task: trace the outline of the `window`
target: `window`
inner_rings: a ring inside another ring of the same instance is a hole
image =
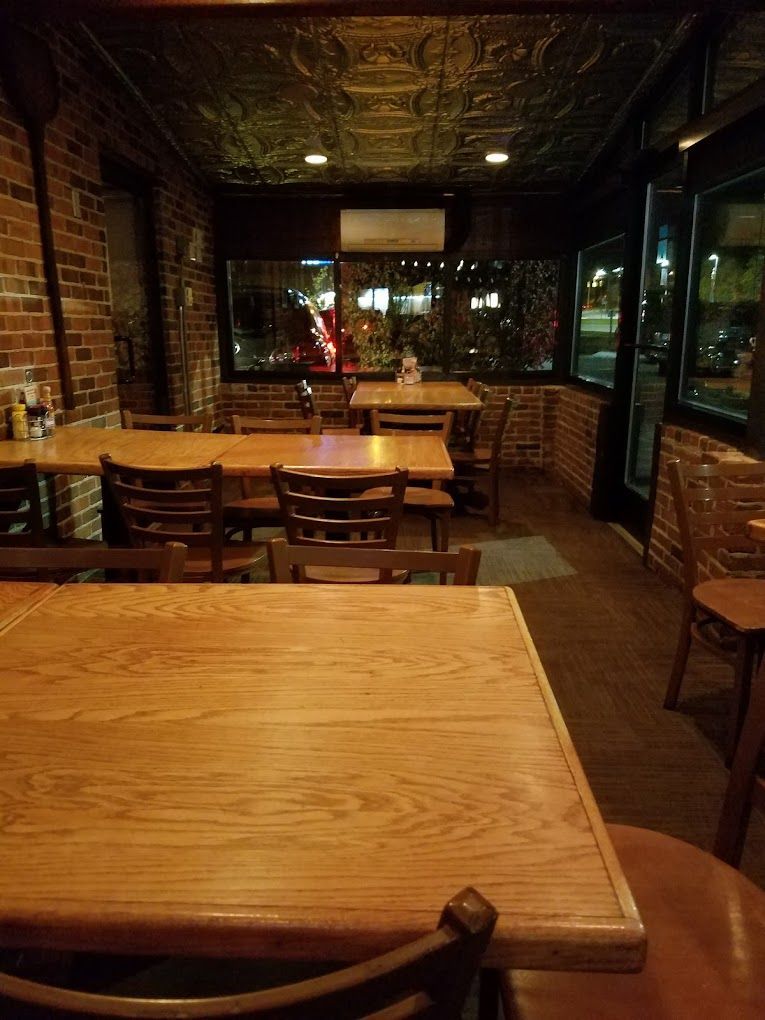
[[[307,258],[297,262],[257,260],[232,261],[228,263],[232,353],[232,362],[235,371],[334,371],[336,355],[334,269],[333,261]]]
[[[445,262],[436,255],[343,263],[341,267],[344,371],[371,371],[393,368],[403,356],[416,356],[421,366],[441,368],[444,362],[444,324],[443,320],[444,274]]]
[[[616,356],[619,339],[619,323],[624,255],[624,234],[614,238],[583,250],[579,256],[577,286],[577,312],[572,361],[572,374],[581,379],[613,388]]]
[[[730,26],[721,40],[715,64],[714,93],[714,106],[737,94],[760,78],[765,74],[765,14],[749,12],[735,19]]]
[[[517,373],[551,371],[558,321],[559,262],[551,260],[513,260],[404,254],[387,257],[335,261],[309,258],[297,261],[241,260],[228,263],[231,356],[226,360],[235,373],[288,372],[310,373],[359,372],[390,372],[403,356],[416,356],[421,366],[436,372],[460,371]],[[334,279],[339,275],[340,293],[336,324]]]
[[[751,382],[752,362],[759,322],[762,321],[765,265],[765,171],[759,171],[700,195],[696,201],[692,264],[680,400],[692,405],[742,420],[746,419]]]
[[[452,318],[451,369],[473,372],[551,370],[557,323],[559,267],[557,262],[542,260],[474,260],[460,259],[451,276],[453,314]]]

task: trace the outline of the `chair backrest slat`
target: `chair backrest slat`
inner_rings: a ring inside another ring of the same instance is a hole
[[[378,958],[313,979],[262,991],[201,999],[138,999],[94,994],[56,987],[0,973],[0,997],[37,1008],[40,1012],[23,1014],[53,1020],[62,1013],[71,1016],[126,1016],[164,1020],[181,1016],[194,1020],[231,1017],[247,1020],[371,1020],[377,1017],[458,1019],[469,990],[496,923],[496,910],[473,888],[465,888],[445,906],[437,930]]]
[[[726,462],[715,464],[692,464],[672,459],[667,467],[681,544],[686,592],[690,592],[700,580],[700,568],[707,565],[702,554],[714,556],[720,563],[720,553],[725,551],[748,552],[755,559],[762,548],[747,536],[746,527],[749,520],[765,514],[765,463]],[[743,555],[739,566],[742,571],[748,570]],[[750,571],[756,568],[749,564]]]
[[[372,549],[368,547],[348,547],[305,545],[289,545],[286,540],[277,538],[267,542],[271,581],[277,583],[288,583],[301,580],[301,573],[292,568],[309,566],[353,568],[379,570],[381,581],[392,580],[394,571],[423,572],[436,574],[454,573],[454,585],[475,585],[480,563],[481,551],[470,546],[463,546],[455,553],[408,550]]]
[[[448,443],[454,420],[454,414],[450,411],[434,414],[403,413],[375,410],[370,413],[371,428],[374,435],[394,435],[398,432],[407,431],[423,431],[439,433],[444,443]]]
[[[280,433],[285,434],[301,433],[318,435],[321,431],[322,423],[321,416],[317,415],[299,418],[265,418],[231,415],[232,431],[236,434]]]
[[[206,467],[185,469],[152,469],[117,463],[105,454],[100,458],[104,476],[117,504],[131,543],[138,548],[160,544],[168,540],[183,542],[189,546],[209,549],[212,581],[223,582],[223,539],[222,466],[216,462]]]
[[[0,548],[0,573],[33,573],[41,579],[47,579],[51,574],[66,571],[77,573],[93,570],[127,571],[145,575],[153,575],[158,582],[173,583],[182,581],[187,549],[185,544],[168,541],[161,547],[152,549],[105,549],[93,543],[94,549],[87,546],[55,547]]]
[[[170,431],[189,431],[212,432],[213,422],[213,417],[211,413],[205,413],[194,415],[171,415],[139,414],[126,410],[122,410],[122,421],[124,429],[144,429]]]
[[[320,475],[286,469],[280,465],[272,465],[271,472],[289,542],[293,544],[314,544],[326,541],[349,544],[365,541],[394,548],[402,513],[404,494],[408,477],[407,470],[363,475]],[[376,496],[364,495],[368,489],[382,489]],[[364,539],[360,536],[364,532],[373,537]],[[318,538],[317,531],[328,537]]]
[[[20,465],[0,468],[0,546],[43,546],[46,540],[36,463],[29,461]]]
[[[508,396],[504,400],[493,436],[491,442],[491,458],[494,465],[498,468],[501,458],[502,448],[504,437],[510,418],[512,412],[515,405],[515,401],[513,397]]]

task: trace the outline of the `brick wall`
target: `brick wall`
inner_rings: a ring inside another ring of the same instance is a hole
[[[579,502],[589,506],[592,495],[593,481],[596,459],[596,445],[601,414],[608,405],[608,401],[592,393],[573,387],[563,387],[558,394],[554,428],[547,430],[552,432],[552,453],[547,465]]]
[[[53,31],[39,28],[50,44],[61,81],[60,110],[46,131],[46,154],[53,227],[77,408],[64,416],[67,423],[81,422],[110,427],[119,424],[119,401],[113,345],[100,165],[101,151],[149,173],[155,182],[153,195],[172,407],[183,405],[174,293],[178,281],[177,238],[190,238],[192,226],[203,231],[203,260],[188,269],[185,281],[194,288],[194,307],[188,312],[190,373],[194,408],[214,406],[217,397],[218,365],[212,249],[211,203],[207,194],[148,121],[140,107],[93,52],[78,27]],[[55,401],[61,406],[60,386],[43,271],[28,138],[16,114],[0,91],[0,414],[5,415],[24,381],[24,368],[34,368],[37,381],[50,383]],[[55,501],[62,533],[89,536],[99,533],[98,484],[94,479],[56,479]],[[75,217],[73,190],[79,195],[80,215]]]
[[[647,565],[673,583],[682,585],[682,557],[680,540],[670,487],[667,466],[670,460],[680,460],[693,463],[714,460],[716,455],[738,452],[734,446],[716,440],[699,432],[673,426],[663,425],[661,430],[655,506],[646,559]]]

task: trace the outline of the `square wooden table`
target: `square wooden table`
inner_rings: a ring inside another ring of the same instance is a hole
[[[270,477],[270,464],[278,463],[300,470],[345,474],[391,471],[397,467],[408,468],[411,479],[445,480],[453,477],[452,461],[440,436],[412,433],[389,436],[324,435],[284,434],[249,434],[237,445],[218,458],[226,474]]]
[[[377,382],[363,381],[358,383],[349,404],[353,410],[361,411],[377,409],[383,410],[440,411],[479,411],[483,406],[482,402],[461,383],[453,382],[426,382],[408,385],[391,382]]]
[[[5,808],[0,835],[0,943],[135,952],[267,956],[347,960],[370,956],[433,929],[444,901],[472,883],[497,906],[499,917],[486,965],[628,970],[640,964],[646,943],[638,914],[513,595],[508,589],[428,586],[94,585],[64,586],[0,636],[4,670],[0,684],[0,797]]]

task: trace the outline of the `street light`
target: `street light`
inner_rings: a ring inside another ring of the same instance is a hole
[[[708,257],[708,261],[713,262],[710,277],[710,303],[714,303],[715,297],[715,287],[719,261],[719,255],[713,253]]]

